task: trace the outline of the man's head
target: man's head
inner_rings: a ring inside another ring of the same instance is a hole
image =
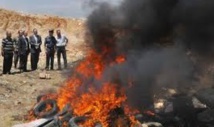
[[[23,33],[25,37],[28,36],[28,32],[26,31],[23,32]]]
[[[8,32],[7,30],[6,35],[7,38],[11,38],[12,36],[12,34],[9,30]]]
[[[33,29],[33,34],[36,35],[38,34],[38,32],[36,28]]]
[[[18,36],[22,36],[23,35],[23,31],[21,30],[18,31]]]
[[[51,28],[49,31],[49,36],[53,36],[54,32],[53,28],[52,30]]]
[[[57,36],[61,37],[59,36],[61,36],[61,31],[59,30],[57,30]]]

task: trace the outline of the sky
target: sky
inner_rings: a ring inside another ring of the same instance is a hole
[[[84,18],[91,12],[92,8],[91,8],[85,4],[85,3],[90,0],[0,0],[0,8],[3,8],[17,11],[21,12],[37,14],[45,14],[61,16],[65,17]],[[99,1],[107,1],[112,4],[115,5],[116,5],[122,0],[96,0]]]

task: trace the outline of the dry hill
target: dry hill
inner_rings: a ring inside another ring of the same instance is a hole
[[[14,33],[18,33],[16,32],[20,29],[28,30],[26,31],[31,32],[33,28],[37,28],[43,36],[44,35],[48,32],[46,31],[51,28],[56,29],[61,29],[70,37],[73,35],[77,35],[81,34],[81,33],[84,28],[84,21],[82,20],[67,18],[63,18],[55,16],[38,15],[24,14],[12,11],[9,11],[4,9],[0,9],[0,34],[1,32],[0,37],[2,37],[2,33],[3,33],[7,30],[11,31]]]

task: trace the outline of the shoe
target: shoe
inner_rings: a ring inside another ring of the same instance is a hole
[[[35,71],[37,69],[31,69],[31,71]]]
[[[45,67],[45,70],[48,71],[49,69],[49,67]]]
[[[66,68],[68,67],[66,63],[64,66],[64,69],[68,69]]]

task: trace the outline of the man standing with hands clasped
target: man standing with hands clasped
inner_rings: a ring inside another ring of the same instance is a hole
[[[52,29],[49,30],[49,34],[45,39],[45,43],[44,43],[46,51],[46,70],[54,70],[54,59],[56,44],[57,43],[56,38],[52,35],[54,34],[54,30]],[[51,61],[51,66],[49,69],[49,65]]]
[[[19,39],[18,46],[19,44],[18,51],[19,49],[20,59],[20,71],[23,72],[27,72],[27,64],[28,56],[30,49],[29,41],[28,36],[28,35],[27,31],[23,31],[22,37],[20,38]]]
[[[62,54],[64,62],[64,68],[67,68],[67,59],[66,52],[66,48],[65,48],[68,42],[68,40],[66,36],[61,34],[61,31],[59,30],[57,30],[57,36],[56,40],[57,40],[56,46],[57,54],[58,66],[58,70],[59,70],[63,69],[61,67],[61,54]]]
[[[31,67],[32,71],[36,70],[38,66],[40,51],[41,53],[41,48],[42,40],[40,35],[38,35],[38,33],[37,29],[33,29],[33,34],[34,35],[30,36],[30,40],[31,50],[30,48],[31,56]]]
[[[2,41],[2,51],[1,53],[4,58],[3,63],[3,74],[11,74],[11,70],[13,57],[14,45],[14,39],[13,41],[11,32],[6,32],[6,39],[5,37]]]

